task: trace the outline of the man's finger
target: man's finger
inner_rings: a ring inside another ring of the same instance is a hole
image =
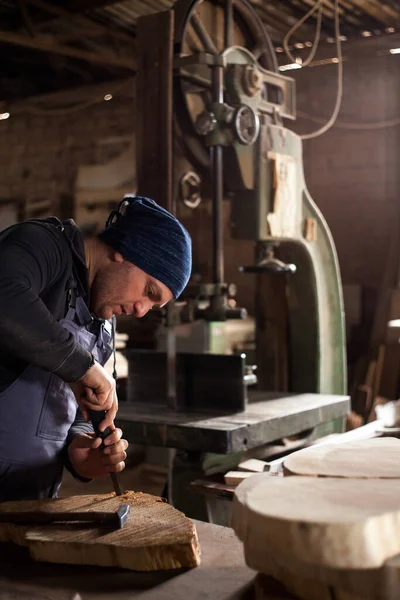
[[[102,440],[100,437],[96,437],[94,441],[91,446],[93,450],[94,449],[99,448],[101,446]]]
[[[107,412],[104,419],[103,423],[110,427],[113,425],[117,411],[118,405],[116,401],[115,401],[112,406]]]
[[[104,451],[105,454],[108,455],[114,454],[119,452],[124,451],[128,448],[129,444],[127,440],[121,439],[115,444],[106,448]]]
[[[107,446],[115,444],[121,439],[122,435],[122,430],[118,428],[115,428],[115,424],[111,424],[114,428],[114,429],[110,435],[105,438],[104,443]],[[111,428],[111,426],[110,425],[110,430]]]
[[[98,410],[100,406],[102,410],[108,410],[112,407],[113,403],[113,391],[109,391],[107,394],[103,392],[96,393],[96,391],[89,387],[85,387],[86,397],[86,403],[88,404],[90,403],[95,406],[96,406]]]
[[[96,402],[95,403],[87,400],[86,398],[83,403],[84,409],[84,410],[88,411],[89,410],[99,411],[100,410],[106,410]]]
[[[114,465],[120,462],[125,460],[127,457],[127,455],[125,451],[120,451],[120,452],[110,455],[107,456],[107,464],[110,465]]]
[[[111,465],[107,470],[109,471],[107,472],[121,472],[125,467],[125,463],[123,460],[115,465]]]

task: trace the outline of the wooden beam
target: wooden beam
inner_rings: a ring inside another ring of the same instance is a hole
[[[149,196],[166,208],[172,211],[172,81],[174,14],[172,10],[141,17],[138,21],[137,34],[137,54],[138,60],[137,77],[136,106],[137,121],[136,125],[137,167],[138,193]]]
[[[66,3],[66,7],[69,12],[80,13],[85,11],[92,10],[100,8],[104,8],[111,5],[115,4],[121,0],[70,0]]]
[[[35,29],[34,24],[31,18],[25,2],[24,0],[18,0],[18,5],[22,16],[24,21],[25,26],[27,30],[31,37],[35,37],[37,33]]]
[[[72,104],[86,101],[103,96],[108,93],[115,95],[122,96],[125,98],[134,97],[134,77],[129,77],[125,79],[118,79],[111,81],[70,89],[62,90],[48,94],[34,95],[18,101],[4,103],[0,101],[0,112],[9,112],[13,114],[26,112],[27,109],[33,106],[40,108],[45,108],[50,105],[53,107],[61,107]]]
[[[0,31],[0,42],[2,42],[48,52],[67,56],[91,62],[112,66],[126,68],[132,71],[136,71],[136,64],[133,59],[126,57],[100,53],[96,53],[87,51],[73,47],[55,43],[41,37],[32,38],[22,35],[6,31]]]
[[[100,33],[100,34],[113,36],[130,43],[133,41],[133,37],[121,31],[117,31],[111,27],[105,26],[79,14],[73,13],[58,6],[53,3],[51,4],[42,0],[25,0],[30,4],[59,18],[63,20],[72,20],[83,25],[84,26]]]

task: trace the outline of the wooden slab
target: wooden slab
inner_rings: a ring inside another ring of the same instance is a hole
[[[265,461],[259,459],[251,458],[241,462],[238,466],[238,471],[255,472],[263,472],[269,470],[269,464]]]
[[[381,478],[396,479],[400,478],[400,440],[395,438],[387,437],[328,445],[316,446],[293,453],[284,460],[284,470],[286,474],[291,474],[311,476],[358,478]]]
[[[254,475],[255,474],[254,472],[238,471],[228,471],[224,476],[224,480],[226,485],[231,486],[236,486],[242,482],[244,480]]]
[[[381,567],[385,560],[400,553],[400,486],[398,480],[300,477],[295,476],[283,478],[270,476],[266,474],[256,474],[239,485],[235,493],[232,517],[232,526],[239,538],[243,541],[247,564],[252,567],[261,570],[260,558],[269,561],[273,556],[278,564],[284,565],[299,561],[309,565],[334,569],[375,569]]]
[[[127,492],[121,496],[113,494],[80,496],[58,499],[0,503],[0,512],[14,511],[37,510],[49,512],[66,511],[116,511],[120,504],[130,504],[131,513],[123,529],[111,530],[103,526],[99,527],[76,523],[39,526],[24,526],[0,523],[0,541],[27,546],[31,555],[35,560],[47,562],[121,567],[127,569],[146,571],[194,567],[200,563],[200,550],[195,526],[193,522],[160,498],[148,494],[133,492]]]

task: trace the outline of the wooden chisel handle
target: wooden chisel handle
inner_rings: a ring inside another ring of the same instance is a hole
[[[102,410],[96,411],[92,410],[89,411],[90,417],[96,436],[102,438],[102,443],[100,449],[105,449],[104,440],[105,438],[112,433],[108,426],[102,433],[99,429],[100,423],[105,419],[106,411]],[[121,487],[116,473],[110,473],[110,475],[116,495],[119,496],[124,493]]]

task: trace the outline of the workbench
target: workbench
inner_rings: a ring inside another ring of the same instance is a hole
[[[117,420],[127,439],[134,444],[168,447],[199,452],[227,454],[249,450],[284,437],[291,436],[331,421],[342,418],[350,411],[350,400],[347,396],[316,394],[294,394],[250,391],[248,407],[242,412],[195,411],[171,410],[165,403],[155,404],[133,403],[127,402],[120,405]]]
[[[112,568],[108,569],[84,566],[75,566],[36,562],[30,559],[26,549],[8,544],[0,544],[0,600],[113,600],[136,598],[143,600],[251,600],[254,596],[254,583],[257,574],[245,565],[242,546],[231,529],[207,523],[196,522],[202,554],[202,562],[200,567],[188,570],[141,573]],[[289,600],[293,598],[275,581],[268,579],[267,584],[271,600]]]

